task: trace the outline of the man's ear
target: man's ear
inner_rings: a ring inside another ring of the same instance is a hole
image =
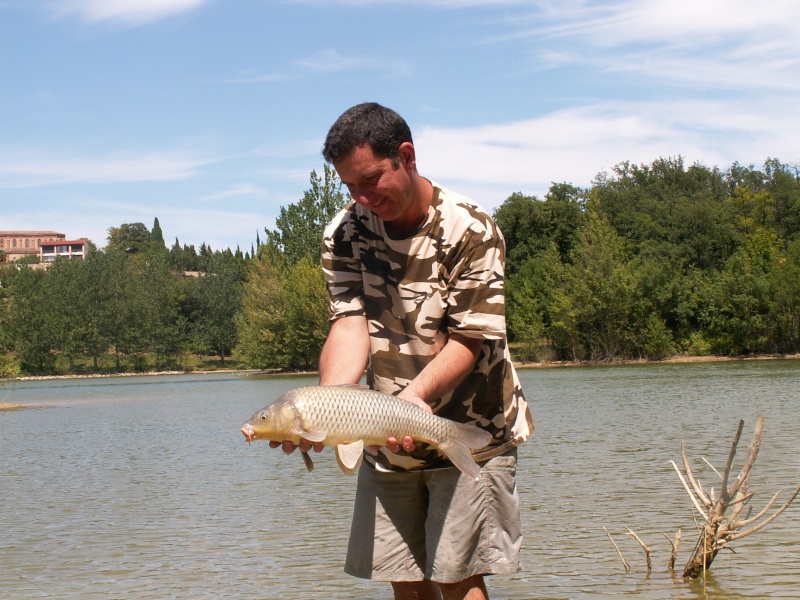
[[[403,142],[398,149],[398,159],[400,164],[407,170],[416,171],[416,161],[415,148],[411,142]]]

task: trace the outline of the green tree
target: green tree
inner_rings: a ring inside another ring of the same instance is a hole
[[[77,359],[86,354],[90,354],[92,349],[92,332],[94,328],[93,315],[90,311],[89,295],[91,282],[89,276],[89,270],[85,261],[58,257],[49,269],[46,277],[48,286],[52,291],[52,309],[58,317],[55,321],[54,343],[61,356],[68,361],[68,371],[75,372]]]
[[[242,278],[240,261],[234,257],[221,253],[210,257],[208,271],[204,276],[192,280],[191,293],[196,301],[195,305],[197,312],[191,324],[191,330],[194,346],[208,353],[219,355],[221,365],[225,365],[225,356],[230,354],[237,341],[236,316],[240,310],[242,298]]]
[[[123,251],[129,254],[133,254],[147,250],[150,246],[152,241],[151,233],[142,222],[122,224],[120,227],[112,227],[108,229],[107,243],[105,249],[108,251]]]
[[[329,330],[327,296],[323,274],[318,261],[309,257],[305,257],[295,264],[288,267],[283,278],[283,304],[286,316],[285,341],[288,357],[288,367],[293,368],[310,368],[318,366],[318,359]]]
[[[771,283],[771,274],[779,257],[780,242],[774,232],[763,229],[748,236],[743,244],[727,262],[724,269],[718,274],[710,291],[711,308],[709,312],[708,335],[713,351],[722,354],[745,354],[773,351],[772,342],[775,338],[774,325],[771,315],[775,312],[775,290]]]
[[[57,337],[57,313],[52,309],[51,304],[53,298],[45,271],[23,268],[11,270],[12,276],[10,283],[12,290],[10,324],[10,334],[14,341],[14,348],[20,368],[24,372],[30,374],[49,374],[54,372],[56,356],[55,341]]]
[[[631,346],[632,310],[635,298],[635,280],[626,254],[625,243],[602,215],[590,209],[587,222],[579,231],[578,240],[572,254],[572,263],[566,270],[563,287],[554,291],[551,310],[553,339],[560,348],[560,355],[571,354],[572,358],[595,360],[607,360],[622,357]]]
[[[346,202],[345,197],[341,190],[342,185],[334,169],[325,164],[322,179],[315,171],[311,171],[310,180],[311,187],[304,194],[301,200],[286,207],[282,207],[276,220],[277,230],[266,230],[267,242],[273,244],[282,251],[288,264],[294,264],[307,257],[319,262],[320,256],[323,230],[330,221],[344,206]]]
[[[728,190],[721,171],[696,164],[686,168],[682,157],[655,160],[651,165],[635,165],[625,162],[616,166],[612,177],[598,180],[590,195],[619,235],[631,243],[631,249],[635,252],[669,260],[677,260],[688,266],[695,266],[701,269],[721,268],[732,253],[739,239],[729,214]]]
[[[566,183],[552,185],[544,201],[519,193],[512,194],[495,212],[493,216],[505,238],[507,251],[507,270],[510,275],[528,260],[548,250],[551,243],[555,243],[563,262],[567,262],[576,238],[577,230],[585,221],[584,209],[587,195],[586,191]]]
[[[269,369],[285,368],[289,365],[288,350],[285,346],[287,323],[283,295],[282,272],[282,258],[277,249],[262,244],[255,259],[251,260],[247,268],[245,285],[243,289],[242,308],[236,319],[238,337],[237,354],[247,368]]]
[[[128,287],[129,293],[127,300],[125,329],[127,350],[137,370],[145,370],[147,366],[147,355],[152,354],[155,369],[174,368],[186,342],[186,323],[179,310],[179,292],[177,282],[169,267],[167,256],[163,254],[149,256],[146,261],[130,261],[131,279],[132,286]]]
[[[780,255],[771,272],[771,285],[774,291],[773,317],[776,327],[776,337],[775,342],[777,351],[785,353],[796,353],[800,348],[800,237],[788,243],[785,252]]]
[[[151,241],[155,248],[161,249],[166,247],[163,235],[158,218],[156,217],[154,221],[153,227],[150,233]]]

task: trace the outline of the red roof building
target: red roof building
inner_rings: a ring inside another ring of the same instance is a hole
[[[5,254],[6,261],[16,261],[24,256],[31,255],[41,256],[40,250],[42,243],[52,241],[65,240],[65,234],[52,231],[0,231],[0,248]]]

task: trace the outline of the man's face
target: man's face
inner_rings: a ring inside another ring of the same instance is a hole
[[[412,177],[415,166],[415,157],[413,145],[405,142],[399,149],[400,153],[397,159],[383,158],[376,156],[369,144],[358,147],[345,157],[335,162],[334,166],[341,180],[345,184],[354,200],[372,212],[385,222],[393,223],[401,226],[418,218],[415,209],[416,192]]]

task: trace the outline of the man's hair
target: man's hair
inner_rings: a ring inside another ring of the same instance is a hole
[[[346,156],[356,148],[368,144],[376,156],[383,158],[398,159],[400,145],[405,142],[413,142],[410,129],[405,120],[394,111],[374,102],[358,104],[344,112],[336,121],[328,132],[322,151],[323,156],[327,162],[332,163]]]

